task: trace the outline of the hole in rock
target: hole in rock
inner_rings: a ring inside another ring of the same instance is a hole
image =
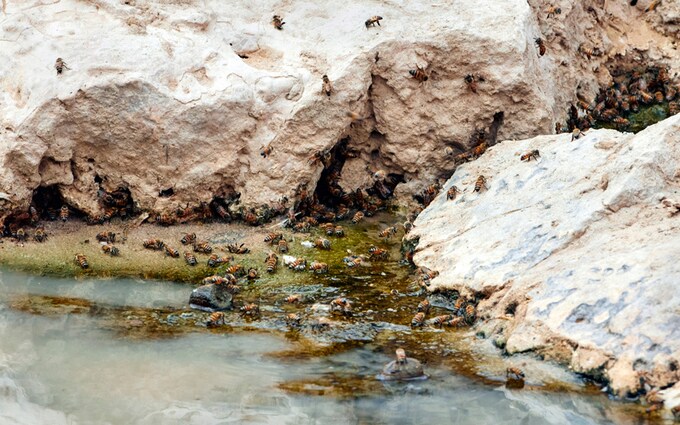
[[[174,195],[174,189],[172,188],[169,188],[165,189],[161,189],[159,192],[159,197],[166,197],[164,198],[170,197]]]

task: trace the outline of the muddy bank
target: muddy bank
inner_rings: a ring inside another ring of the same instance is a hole
[[[633,397],[655,388],[666,388],[679,380],[677,364],[680,360],[678,300],[674,288],[680,272],[676,260],[680,255],[677,234],[680,224],[680,189],[678,175],[680,117],[676,115],[635,135],[608,130],[592,130],[573,142],[570,135],[546,136],[496,145],[477,161],[460,167],[430,206],[417,218],[411,237],[420,238],[414,261],[440,273],[427,283],[429,290],[453,289],[485,298],[477,307],[486,320],[478,325],[478,331],[508,354],[529,353],[558,362],[605,383],[614,395]],[[455,185],[460,191],[454,200],[447,199],[446,191]],[[521,156],[536,150],[539,154],[522,162]],[[474,191],[479,175],[486,180]]]

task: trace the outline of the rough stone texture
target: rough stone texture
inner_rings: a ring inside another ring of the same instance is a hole
[[[396,193],[409,195],[453,171],[453,161],[441,153],[446,145],[458,150],[468,148],[474,129],[489,128],[496,113],[505,112],[499,136],[505,140],[552,132],[555,121],[564,121],[567,103],[574,100],[577,89],[592,97],[598,80],[608,80],[602,57],[589,62],[577,51],[581,43],[594,41],[613,54],[637,49],[667,62],[672,46],[643,20],[632,21],[641,11],[616,4],[604,13],[596,0],[562,4],[563,14],[546,19],[547,1],[505,0],[418,2],[367,1],[338,8],[334,2],[233,2],[226,8],[223,1],[177,1],[61,0],[56,2],[3,0],[0,38],[2,89],[0,96],[0,210],[27,207],[35,187],[56,184],[69,204],[89,214],[99,213],[97,175],[106,191],[128,186],[140,210],[170,211],[188,202],[194,204],[233,189],[241,194],[242,205],[251,206],[293,198],[300,183],[313,190],[321,172],[321,164],[309,164],[308,157],[351,135],[350,147],[359,154],[348,162],[341,183],[348,190],[371,183],[370,175],[378,169],[404,176],[406,183]],[[468,90],[462,78],[471,71],[484,76],[477,95]],[[422,86],[407,73],[417,65],[426,67],[430,80]],[[336,92],[329,98],[321,94],[321,74],[328,73]],[[533,40],[541,33],[548,41],[548,53],[539,59]],[[382,26],[367,30],[362,23],[375,13],[383,16]],[[281,32],[269,23],[274,12],[283,16],[287,23]],[[53,66],[58,56],[70,67],[58,76]],[[275,151],[267,159],[259,156],[259,147],[270,144]],[[159,198],[159,190],[174,188],[173,197]],[[352,123],[346,112],[355,111],[361,119]]]
[[[477,161],[460,166],[431,205],[421,213],[410,236],[421,238],[414,259],[417,264],[441,272],[429,289],[452,288],[467,294],[484,294],[489,297],[478,305],[483,317],[496,324],[495,331],[505,334],[508,353],[535,351],[541,353],[552,350],[558,340],[566,341],[574,355],[558,354],[577,371],[586,372],[601,369],[614,393],[623,395],[641,390],[641,380],[653,386],[665,387],[679,380],[680,344],[680,302],[676,286],[680,273],[680,214],[670,215],[677,209],[668,206],[680,202],[680,116],[674,116],[635,135],[608,130],[590,130],[584,138],[571,142],[570,135],[546,136],[497,144]],[[535,148],[541,152],[539,161],[521,162],[518,156]],[[472,191],[478,175],[486,175],[488,190]],[[446,191],[453,184],[463,191],[454,202],[446,199]]]
[[[232,302],[233,298],[232,294],[227,291],[226,284],[216,285],[218,284],[206,284],[196,288],[191,292],[189,302],[191,307],[200,310],[213,312],[232,309],[233,304]]]

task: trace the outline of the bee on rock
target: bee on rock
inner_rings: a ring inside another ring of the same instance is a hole
[[[525,161],[529,162],[533,159],[537,161],[540,156],[540,154],[538,150],[535,149],[522,155],[520,158],[521,161]]]
[[[366,29],[370,29],[368,28],[376,25],[376,24],[381,27],[380,22],[383,18],[380,16],[376,16],[378,15],[370,17],[367,21],[366,19],[365,23]]]
[[[274,15],[272,19],[272,23],[275,28],[279,30],[282,30],[285,23],[279,15]]]
[[[419,67],[421,66],[416,65],[416,69],[412,70],[409,70],[409,73],[413,78],[422,83],[428,80],[430,78],[429,77],[425,72],[424,68]]]
[[[322,78],[323,83],[322,84],[322,93],[324,93],[329,97],[330,97],[333,90],[331,83],[327,75],[324,74]]]
[[[476,192],[480,192],[484,187],[484,189],[488,189],[486,185],[486,178],[482,175],[480,175],[476,181],[475,183],[474,190]]]
[[[539,51],[539,55],[541,56],[545,55],[547,49],[545,43],[543,39],[539,37],[538,36],[535,40],[535,44],[536,44]]]

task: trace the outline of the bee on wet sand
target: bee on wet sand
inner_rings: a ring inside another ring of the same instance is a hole
[[[118,248],[113,245],[109,244],[105,244],[101,246],[101,248],[104,254],[107,254],[113,256],[119,256],[120,252]]]
[[[417,307],[417,311],[420,312],[427,314],[430,309],[431,305],[429,301],[430,300],[425,299],[419,303]]]
[[[328,271],[328,265],[325,263],[315,261],[310,265],[309,270],[315,273],[320,274],[327,273]]]
[[[240,308],[240,314],[242,317],[245,316],[255,317],[260,315],[260,309],[258,305],[253,303],[249,303]]]
[[[270,233],[265,236],[264,241],[265,242],[270,243],[268,244],[273,245],[279,242],[283,238],[283,234],[281,233]]]
[[[76,254],[74,260],[74,261],[77,265],[83,269],[87,269],[89,266],[86,256],[82,254]]]
[[[539,150],[535,149],[531,151],[524,154],[519,158],[521,159],[519,160],[528,162],[532,160],[532,159],[537,160],[540,156]]]
[[[285,239],[281,239],[278,243],[278,249],[279,253],[287,253],[289,249],[289,247],[287,242]]]
[[[259,273],[257,269],[253,268],[249,268],[247,272],[247,277],[249,280],[253,280],[259,278]]]
[[[196,241],[197,237],[195,233],[187,233],[181,238],[180,242],[184,245],[193,245]]]
[[[352,306],[350,301],[343,297],[332,300],[330,304],[330,308],[332,313],[337,313],[349,316],[352,314]]]
[[[38,227],[40,228],[37,228],[35,233],[34,236],[34,240],[37,242],[41,243],[47,240],[47,235],[43,227]]]
[[[433,319],[432,324],[434,326],[441,327],[446,323],[452,319],[453,319],[453,316],[449,314],[450,315],[442,315],[438,316]]]
[[[230,253],[239,254],[246,254],[250,252],[250,250],[241,243],[240,245],[232,244],[227,245],[227,249]]]
[[[330,250],[331,248],[331,244],[329,240],[324,238],[319,238],[315,241],[314,245],[316,248],[324,250]]]
[[[173,258],[179,258],[180,254],[178,250],[172,248],[166,245],[164,248],[165,255],[170,257]]]
[[[288,303],[294,304],[298,303],[302,301],[302,296],[299,294],[294,294],[287,297],[286,297],[285,301]]]
[[[197,241],[193,246],[193,251],[199,253],[209,254],[212,253],[213,249],[211,245],[206,241]]]
[[[389,256],[389,252],[385,249],[379,248],[375,246],[370,246],[368,252],[369,250],[369,255],[371,259],[373,259],[386,260]]]
[[[356,224],[363,220],[364,216],[364,213],[360,211],[359,211],[353,216],[352,220],[353,224]]]
[[[411,322],[411,326],[414,327],[422,327],[424,323],[425,319],[425,313],[421,312],[419,312],[412,318]]]
[[[368,28],[376,25],[376,24],[381,27],[380,22],[383,18],[380,16],[376,16],[373,16],[366,20],[365,23],[366,29],[368,29]]]
[[[208,320],[206,323],[207,327],[215,327],[219,326],[224,325],[225,321],[225,316],[223,312],[215,312],[210,315]]]
[[[64,222],[68,220],[69,216],[69,209],[67,205],[62,205],[59,216],[62,221]]]
[[[274,273],[276,270],[278,259],[277,255],[272,252],[268,254],[265,260],[266,267],[268,273]]]
[[[143,241],[143,247],[147,249],[154,250],[162,250],[164,246],[165,245],[163,241],[156,239],[149,239]]]
[[[112,232],[108,231],[104,231],[106,232],[101,232],[98,234],[96,236],[97,241],[102,242],[110,243],[114,243],[115,241],[116,234]]]
[[[525,376],[524,372],[520,369],[515,367],[508,367],[506,370],[506,377],[511,378],[517,380],[524,380]]]
[[[301,318],[298,314],[294,313],[291,313],[287,315],[285,320],[288,325],[288,326],[295,327],[299,326],[301,322]]]
[[[185,253],[184,251],[184,258],[186,263],[190,266],[196,266],[197,264],[197,260],[195,256],[195,255],[190,252],[186,251]]]
[[[396,227],[392,226],[383,230],[378,233],[378,237],[388,239],[397,233],[397,231]]]

